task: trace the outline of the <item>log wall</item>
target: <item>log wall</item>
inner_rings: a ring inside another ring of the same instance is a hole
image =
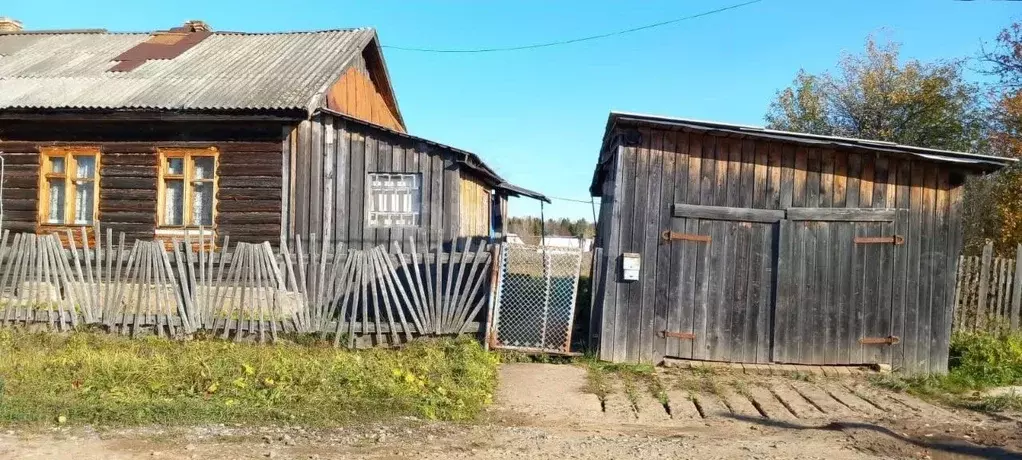
[[[178,123],[111,122],[99,123],[76,122],[56,123],[1,121],[0,127],[3,137],[0,148],[7,163],[4,195],[5,219],[2,226],[13,231],[46,232],[58,229],[51,226],[42,227],[37,223],[40,146],[97,146],[100,150],[100,155],[98,219],[102,226],[125,234],[128,239],[152,239],[156,233],[157,212],[157,148],[202,148],[215,147],[220,151],[216,225],[218,233],[230,235],[236,241],[278,241],[281,232],[282,134],[281,123],[246,122]]]

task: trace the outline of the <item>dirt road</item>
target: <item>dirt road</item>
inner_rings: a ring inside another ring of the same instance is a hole
[[[518,364],[503,366],[496,404],[480,424],[432,423],[411,419],[388,424],[319,431],[290,428],[199,427],[176,429],[157,428],[96,432],[82,428],[0,433],[0,458],[71,459],[75,460],[145,458],[172,459],[207,458],[372,459],[411,458],[543,459],[690,458],[701,460],[719,458],[799,459],[922,458],[1022,458],[1022,425],[1017,418],[989,416],[941,408],[904,395],[877,390],[855,380],[807,380],[759,376],[722,376],[685,372],[659,374],[655,388],[616,377],[607,382],[607,391],[593,391],[583,368],[565,365]]]

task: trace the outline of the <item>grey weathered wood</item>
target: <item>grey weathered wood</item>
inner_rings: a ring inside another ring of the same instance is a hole
[[[394,242],[395,252],[399,258],[403,271],[407,285],[403,285],[400,280],[397,270],[391,262],[391,258],[386,256],[380,257],[390,276],[391,289],[399,295],[400,301],[396,300],[397,304],[397,308],[403,324],[405,321],[403,307],[407,306],[409,314],[415,327],[415,331],[422,334],[425,330],[419,317],[418,300],[416,296],[416,289],[413,281],[409,274],[403,254],[398,247],[397,242]],[[412,330],[406,326],[406,331]],[[415,302],[409,301],[410,298],[415,300]],[[412,291],[406,294],[406,290]],[[410,335],[406,339],[411,340]],[[413,238],[410,234],[408,238]]]
[[[473,242],[471,238],[465,238],[466,242],[466,246],[462,249],[459,262],[457,266],[457,274],[455,275],[454,264],[450,265],[449,276],[454,276],[452,285],[450,277],[448,284],[448,295],[446,301],[446,307],[447,313],[445,316],[446,320],[445,329],[449,331],[454,327],[453,323],[458,311],[460,286],[465,275],[465,271],[468,265],[467,256],[471,251]],[[480,247],[486,244],[481,242]]]
[[[433,304],[435,323],[435,333],[439,335],[442,331],[444,314],[443,303],[443,285],[442,280],[443,266],[443,262],[440,258],[441,247],[437,244],[435,251],[436,256],[433,270],[434,280]],[[451,259],[448,265],[454,261]]]
[[[484,280],[491,279],[491,272],[489,269],[492,264],[497,264],[496,257],[489,257],[482,265],[482,269],[476,279],[468,293],[466,299],[470,301],[477,296],[484,283]],[[487,302],[489,296],[484,294],[477,300],[473,309],[466,315],[462,315],[455,333],[462,334],[466,332],[480,311]],[[485,245],[479,248],[484,249]]]
[[[397,253],[404,277],[411,290],[408,295],[411,299],[410,306],[415,312],[416,324],[419,333],[424,333],[429,326],[423,301],[421,279],[418,269],[418,265],[415,259],[416,255],[415,235],[409,235],[410,260],[413,270],[409,270],[409,263],[405,258],[403,253],[399,251]]]
[[[308,233],[320,233],[323,225],[323,213],[324,161],[324,129],[323,120],[329,117],[318,117],[313,119],[310,127],[309,150],[309,164],[308,175],[309,193],[305,196],[308,201]]]
[[[334,233],[335,197],[334,188],[335,187],[337,143],[333,117],[324,117],[322,131],[324,145],[322,155],[321,209],[322,219],[320,227],[314,229],[321,234],[324,240],[330,240]]]
[[[366,167],[366,141],[364,135],[352,132],[351,137],[351,158],[348,190],[349,194],[348,219],[348,239],[350,247],[360,249],[365,249],[364,224],[366,220],[365,209],[365,191],[366,187],[365,178],[367,172]]]
[[[478,270],[483,264],[486,245],[485,241],[481,241],[470,261],[466,260],[462,265],[468,267],[467,275],[463,272],[459,274],[459,279],[464,279],[465,284],[455,288],[457,302],[452,307],[453,312],[451,324],[449,330],[453,333],[460,333],[465,321],[465,316],[473,304],[472,299],[476,292],[473,287],[477,280],[483,278],[487,275],[485,272],[480,274]],[[466,256],[471,249],[471,240],[465,250]]]
[[[384,261],[389,261],[389,257],[386,257],[386,250],[382,245],[374,249],[376,253],[376,265],[382,276],[381,288],[384,293],[384,302],[387,308],[389,321],[390,324],[395,324],[394,317],[396,316],[402,327],[405,332],[405,340],[408,341],[412,340],[412,328],[409,324],[404,313],[404,305],[407,305],[407,299],[401,300],[398,292],[404,292],[396,287],[397,279],[396,271]],[[392,337],[392,343],[399,343],[397,335],[395,333]],[[389,300],[393,300],[392,305]]]
[[[838,221],[861,222],[894,222],[896,215],[897,209],[891,208],[878,209],[874,208],[817,208],[813,207],[801,208],[793,208],[786,209],[786,218],[790,220],[799,221]]]
[[[0,279],[0,293],[7,291],[9,277],[18,270],[21,264],[21,260],[25,255],[26,251],[23,250],[23,235],[19,233],[14,236],[10,250],[5,250],[4,253],[7,264]],[[16,308],[5,308],[4,323],[10,322],[13,323]],[[17,286],[17,275],[15,274],[12,279],[11,292],[15,292],[14,286]],[[10,256],[13,251],[14,256]],[[5,234],[8,230],[4,230]]]
[[[350,314],[349,322],[353,324],[356,316],[356,309],[357,305],[353,305],[349,310],[349,300],[358,287],[359,276],[357,267],[359,266],[359,257],[355,251],[349,249],[347,264],[349,265],[345,271],[345,282],[342,294],[339,298],[339,312],[336,318],[336,322],[337,326],[334,330],[334,337],[333,344],[335,348],[339,347],[341,336],[343,332],[342,325]],[[323,330],[329,330],[325,326]]]
[[[1022,312],[1022,242],[1016,246],[1015,268],[1012,285],[1012,299],[1011,304],[1010,327],[1013,330],[1018,330],[1020,322],[1020,312]]]
[[[681,203],[674,203],[673,212],[674,217],[697,218],[696,219],[753,222],[775,223],[785,218],[785,212],[781,210],[758,209],[720,206],[692,205]]]
[[[980,275],[976,308],[976,328],[982,330],[985,326],[987,313],[986,312],[988,301],[990,285],[990,277],[992,268],[993,248],[991,242],[987,242],[982,251],[982,261],[980,267]]]

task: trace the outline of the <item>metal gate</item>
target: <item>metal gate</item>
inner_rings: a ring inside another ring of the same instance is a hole
[[[559,353],[569,353],[582,254],[581,249],[565,248],[555,248],[504,243],[501,247],[497,294],[494,305],[489,341],[491,347],[524,351]]]

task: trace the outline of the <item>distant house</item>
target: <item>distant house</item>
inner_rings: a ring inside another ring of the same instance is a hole
[[[942,372],[947,368],[957,266],[962,245],[962,188],[969,176],[991,172],[1013,162],[1009,159],[865,140],[784,132],[755,127],[638,114],[610,113],[590,192],[602,198],[596,244],[602,254],[593,291],[592,336],[601,359],[632,362],[659,362],[666,358],[755,363],[853,364],[882,363],[911,372]]]
[[[485,237],[501,232],[507,196],[544,197],[507,183],[477,155],[409,134],[398,106],[375,31],[369,28],[287,33],[214,32],[203,22],[191,21],[180,27],[148,33],[111,33],[104,30],[24,31],[18,22],[0,18],[0,151],[6,161],[3,226],[14,231],[41,232],[98,224],[135,238],[175,237],[187,230],[230,236],[235,241],[269,241],[314,235],[358,249],[413,238],[421,245],[436,246],[460,237]]]

